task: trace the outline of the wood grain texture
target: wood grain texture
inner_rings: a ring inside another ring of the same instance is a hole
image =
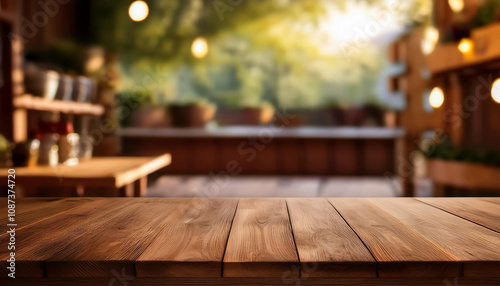
[[[298,277],[299,273],[298,260],[287,211],[286,203],[284,199],[240,199],[229,238],[224,259],[223,277]]]
[[[56,198],[34,198],[36,199],[18,201],[16,205],[15,223],[19,225],[15,228],[18,230],[38,222],[62,213],[68,210],[83,204],[95,201],[97,199],[74,199],[70,198],[66,199]],[[0,225],[5,225],[9,223],[7,216],[0,218]],[[1,206],[7,206],[7,199],[0,199]],[[0,208],[1,214],[7,214],[7,208]],[[5,233],[1,233],[0,235],[6,235]]]
[[[384,209],[375,204],[369,199],[335,198],[337,199],[329,199],[332,204],[369,249],[377,261],[379,277],[456,277],[460,276],[458,259],[434,244],[425,237]],[[384,200],[380,198],[375,200]]]
[[[137,260],[136,265],[137,276],[142,277],[220,277],[223,257],[232,222],[236,209],[238,199],[215,199],[207,200],[198,198],[193,200],[188,208],[174,221],[160,231],[154,240]]]
[[[376,266],[375,261],[370,253],[352,230],[343,219],[326,199],[287,199],[287,203],[294,236],[301,264],[301,277],[376,277]]]
[[[31,281],[33,285],[102,285],[125,276],[130,285],[253,285],[265,284],[336,285],[434,285],[438,282],[455,285],[454,277],[459,277],[459,285],[498,285],[500,269],[500,234],[487,226],[495,223],[500,203],[498,198],[438,199],[389,198],[367,199],[338,198],[282,199],[271,198],[237,199],[181,198],[82,198],[59,199],[42,198],[38,199],[18,199],[19,217],[24,217],[24,225],[17,230],[16,238],[16,281]],[[0,281],[3,286],[9,254],[6,247],[0,249]],[[0,234],[0,245],[7,245],[8,234]],[[431,205],[423,200],[443,207]],[[44,278],[39,280],[22,278]],[[4,205],[0,210],[7,211]]]
[[[432,278],[328,278],[301,278],[295,277],[290,279],[274,278],[184,278],[157,278],[131,277],[126,280],[121,277],[115,278],[61,278],[25,279],[21,278],[11,279],[0,279],[0,285],[7,286],[66,286],[70,285],[81,286],[100,286],[111,285],[117,286],[121,285],[134,286],[190,286],[223,285],[230,286],[283,285],[318,286],[424,286],[495,286],[500,285],[500,279],[496,278],[475,279],[454,277]],[[118,278],[122,278],[121,282]]]
[[[419,198],[418,200],[463,218],[498,232],[500,232],[500,206],[492,202],[480,199],[468,198]]]
[[[52,218],[40,221],[17,232],[16,241],[16,277],[44,277],[42,262],[60,249],[53,242],[61,240],[66,243],[59,242],[62,247],[71,244],[73,237],[84,234],[88,231],[87,227],[91,226],[90,222],[106,224],[106,218],[118,209],[122,207],[126,207],[128,203],[124,201],[119,201],[109,202],[105,200],[97,200],[97,201],[80,205]],[[9,257],[7,249],[2,247],[0,251],[1,269],[3,275],[6,270],[6,261]],[[2,235],[0,238],[0,245],[5,245],[9,239],[7,235]],[[52,244],[55,248],[44,247]],[[17,200],[20,205],[25,200]]]
[[[28,186],[63,186],[74,187],[82,185],[88,187],[111,187],[120,188],[152,173],[170,164],[171,160],[170,154],[163,154],[165,155],[154,157],[97,157],[90,160],[81,162],[74,166],[67,166],[61,165],[56,167],[46,166],[38,166],[31,168],[20,167],[16,168],[17,184]],[[6,179],[7,169],[0,169],[0,179]]]
[[[71,242],[67,243],[67,237],[58,239],[37,248],[38,252],[46,252],[56,250],[46,260],[45,265],[48,277],[114,277],[114,271],[119,273],[123,271],[131,275],[135,274],[134,265],[136,260],[154,240],[162,229],[179,217],[188,206],[191,199],[176,199],[162,200],[145,198],[132,200],[122,208],[116,210],[102,221],[98,219],[90,221],[85,225],[86,233],[71,236]]]
[[[500,234],[473,223],[411,198],[397,200],[392,198],[388,199],[371,200],[371,202],[396,217],[402,222],[427,239],[463,263],[463,277],[500,277]]]

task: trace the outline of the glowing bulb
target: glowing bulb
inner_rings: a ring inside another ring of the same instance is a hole
[[[438,87],[436,87],[432,89],[432,90],[429,97],[429,102],[431,106],[432,107],[436,109],[442,106],[444,102],[444,93],[442,89]]]
[[[132,20],[136,22],[138,22],[142,21],[146,19],[149,13],[149,8],[146,2],[142,1],[138,0],[140,1],[135,1],[130,5],[129,10],[129,15]]]
[[[495,81],[492,86],[491,93],[492,98],[495,102],[500,104],[500,78],[496,80]]]
[[[453,12],[457,13],[461,12],[464,8],[464,0],[448,0],[449,5]]]
[[[434,27],[427,27],[426,29],[425,27],[423,38],[421,42],[421,49],[424,54],[425,55],[429,55],[434,51],[435,47],[439,40],[439,31]]]
[[[205,57],[208,53],[208,43],[206,39],[202,37],[197,37],[193,42],[191,47],[191,51],[194,57],[200,59]]]
[[[458,46],[459,51],[464,54],[466,54],[471,52],[473,48],[473,41],[469,39],[465,38],[461,40]]]

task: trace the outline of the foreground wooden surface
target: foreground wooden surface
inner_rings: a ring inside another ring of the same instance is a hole
[[[290,284],[313,285],[480,285],[500,285],[500,198],[379,198],[375,199],[327,198],[212,198],[33,198],[17,200],[16,259],[16,280],[6,277],[7,246],[0,249],[2,285],[122,285],[123,281],[130,285],[242,285]],[[9,238],[5,232],[0,235],[0,245],[6,246]],[[7,214],[7,200],[1,199],[0,212]],[[1,225],[7,225],[7,219],[4,215],[0,221]]]

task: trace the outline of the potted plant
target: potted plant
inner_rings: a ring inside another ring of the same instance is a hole
[[[258,104],[252,105],[247,105],[242,108],[244,123],[247,125],[261,125],[270,123],[274,116],[274,108],[269,102],[263,102]]]
[[[483,189],[500,190],[500,153],[467,148],[460,148],[447,144],[438,144],[430,146],[428,150],[423,153],[427,159],[427,171],[430,178],[436,183],[463,188],[474,188]]]
[[[214,104],[205,99],[198,98],[192,100],[173,103],[168,106],[168,110],[172,123],[174,127],[189,127],[193,128],[198,127],[204,127],[206,123],[212,120],[215,114],[217,108]]]
[[[152,94],[150,91],[142,90],[141,91],[125,92],[119,93],[117,94],[118,108],[115,109],[118,117],[121,121],[121,126],[142,127],[165,127],[170,125],[170,120],[168,116],[167,111],[164,106],[152,103]]]

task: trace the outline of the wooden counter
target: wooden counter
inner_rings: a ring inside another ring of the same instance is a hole
[[[86,198],[44,199],[38,198],[17,200],[16,257],[16,279],[0,278],[1,285],[119,285],[120,279],[130,285],[265,285],[273,284],[334,285],[500,285],[500,198],[445,198],[441,199],[387,198],[372,199],[326,198],[277,199],[269,198],[240,199],[172,198]],[[1,275],[6,278],[9,253],[7,246],[0,249]],[[6,246],[9,239],[8,233],[0,234],[1,245]],[[0,211],[7,214],[7,201],[1,198]],[[0,225],[8,224],[4,216]]]
[[[388,173],[395,173],[395,158],[396,142],[404,136],[404,130],[399,128],[339,127],[310,127],[284,128],[267,126],[257,127],[236,126],[211,129],[181,128],[128,128],[118,131],[122,139],[123,153],[129,156],[153,156],[165,153],[172,153],[173,163],[164,170],[170,174],[204,174],[226,172],[236,164],[241,175],[301,175],[384,176]]]

